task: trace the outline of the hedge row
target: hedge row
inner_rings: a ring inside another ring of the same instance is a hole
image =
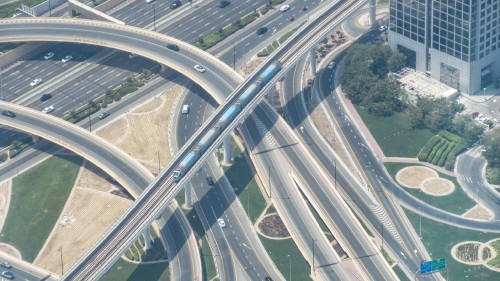
[[[426,160],[426,161],[430,163],[436,154],[439,149],[447,143],[447,140],[442,138],[433,148],[431,152]]]
[[[193,45],[203,50],[206,50],[210,48],[249,24],[259,17],[259,14],[255,11],[239,19],[227,26],[203,38],[201,38]]]
[[[32,137],[30,136],[24,136],[26,137],[21,137],[13,141],[9,149],[9,154],[11,159],[15,157],[21,152],[25,149],[33,144]]]
[[[457,145],[454,143],[449,143],[448,147],[447,148],[443,153],[441,157],[437,163],[438,166],[443,167],[447,158],[448,158],[450,151]]]
[[[466,149],[468,146],[464,144],[460,143],[459,143],[455,145],[455,146],[450,152],[447,157],[445,164],[445,168],[450,171],[453,170],[455,162],[456,156]]]
[[[3,153],[1,154],[0,155],[0,163],[4,162],[6,161],[8,157],[6,156],[8,156],[7,153]]]
[[[451,142],[464,144],[465,145],[470,146],[470,142],[464,138],[447,131],[443,130],[439,132],[439,134],[440,136]]]
[[[421,161],[427,161],[428,158],[433,148],[442,138],[442,137],[438,135],[434,135],[431,139],[429,139],[419,153],[418,158]]]
[[[451,143],[447,141],[445,141],[445,144],[438,149],[435,154],[433,158],[427,160],[431,160],[429,162],[433,164],[433,165],[437,165],[437,164],[439,160],[442,156],[444,151],[451,145]]]

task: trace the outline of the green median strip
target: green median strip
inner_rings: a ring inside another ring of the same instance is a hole
[[[258,53],[257,54],[258,57],[262,57],[270,55],[274,50],[275,50],[297,31],[297,30],[306,22],[302,23],[297,27],[290,31],[285,34],[278,39],[274,41],[261,51]]]

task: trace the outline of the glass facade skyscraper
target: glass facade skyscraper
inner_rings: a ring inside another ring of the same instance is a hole
[[[409,63],[418,70],[430,73],[432,77],[460,90],[465,93],[474,94],[491,84],[500,77],[500,0],[390,0],[389,42],[392,48],[400,50],[407,55]]]

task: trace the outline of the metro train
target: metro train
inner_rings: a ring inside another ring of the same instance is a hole
[[[202,138],[196,146],[181,162],[173,173],[173,182],[179,182],[186,172],[186,171],[190,169],[199,158],[207,149],[210,145],[232,121],[251,99],[280,71],[282,66],[280,62],[274,62],[263,71],[256,82],[250,85],[240,96],[233,105],[232,105],[226,110],[218,121]]]

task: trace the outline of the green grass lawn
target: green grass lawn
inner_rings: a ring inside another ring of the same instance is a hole
[[[500,240],[497,240],[490,244],[490,246],[492,246],[494,248],[497,254],[493,259],[488,262],[488,264],[497,268],[500,268]]]
[[[139,265],[130,263],[120,258],[113,266],[111,272],[106,276],[100,279],[103,281],[142,281],[146,280],[151,281],[165,281],[169,280],[169,274],[168,262],[164,262],[151,264],[145,264]]]
[[[358,106],[356,106],[357,111],[375,139],[387,157],[416,157],[423,146],[424,146],[428,139],[432,137],[434,133],[428,129],[411,129],[411,127],[405,116],[401,113],[396,113],[392,116],[388,117],[382,117],[371,114],[366,110],[362,109]]]
[[[494,272],[482,266],[469,266],[456,261],[452,258],[450,252],[452,247],[457,244],[464,241],[474,241],[485,242],[500,237],[500,234],[482,232],[458,228],[444,224],[422,217],[421,222],[421,230],[423,243],[433,259],[446,258],[446,265],[449,271],[449,280],[457,281],[476,280],[500,280],[500,272]],[[405,212],[415,229],[419,232],[419,215],[405,209]]]
[[[400,281],[409,281],[408,277],[406,275],[403,270],[399,267],[399,265],[395,266],[394,265],[393,269],[396,275],[399,277]]]
[[[295,243],[293,239],[277,240],[268,239],[260,235],[259,237],[269,255],[285,279],[289,281],[290,269],[293,280],[299,280],[303,281],[307,280],[311,280],[310,275],[311,269],[309,264],[302,255]],[[290,258],[287,256],[290,255]]]
[[[232,148],[232,156],[234,159],[233,164],[229,167],[224,168],[226,177],[227,177],[240,201],[245,211],[250,218],[252,222],[255,222],[262,213],[266,206],[266,202],[255,180],[253,172],[242,153],[239,149],[238,146],[233,143]]]
[[[25,261],[32,262],[44,244],[48,236],[54,227],[74,184],[77,175],[83,158],[76,156],[55,156],[48,159],[13,179],[11,200],[8,214],[0,238],[1,242],[10,244],[20,250]]]
[[[205,236],[202,240],[201,250],[202,262],[204,271],[204,275],[205,275],[207,280],[211,280],[212,278],[216,277],[217,273],[213,257],[208,241]]]
[[[456,214],[462,214],[477,204],[474,201],[468,197],[460,186],[455,178],[438,172],[439,176],[443,178],[447,179],[453,182],[455,186],[455,191],[449,195],[440,197],[428,195],[418,189],[407,188],[403,187],[405,190],[415,197],[437,208]],[[396,174],[400,169],[410,166],[415,166],[415,164],[405,163],[384,163],[384,165],[394,179]]]

